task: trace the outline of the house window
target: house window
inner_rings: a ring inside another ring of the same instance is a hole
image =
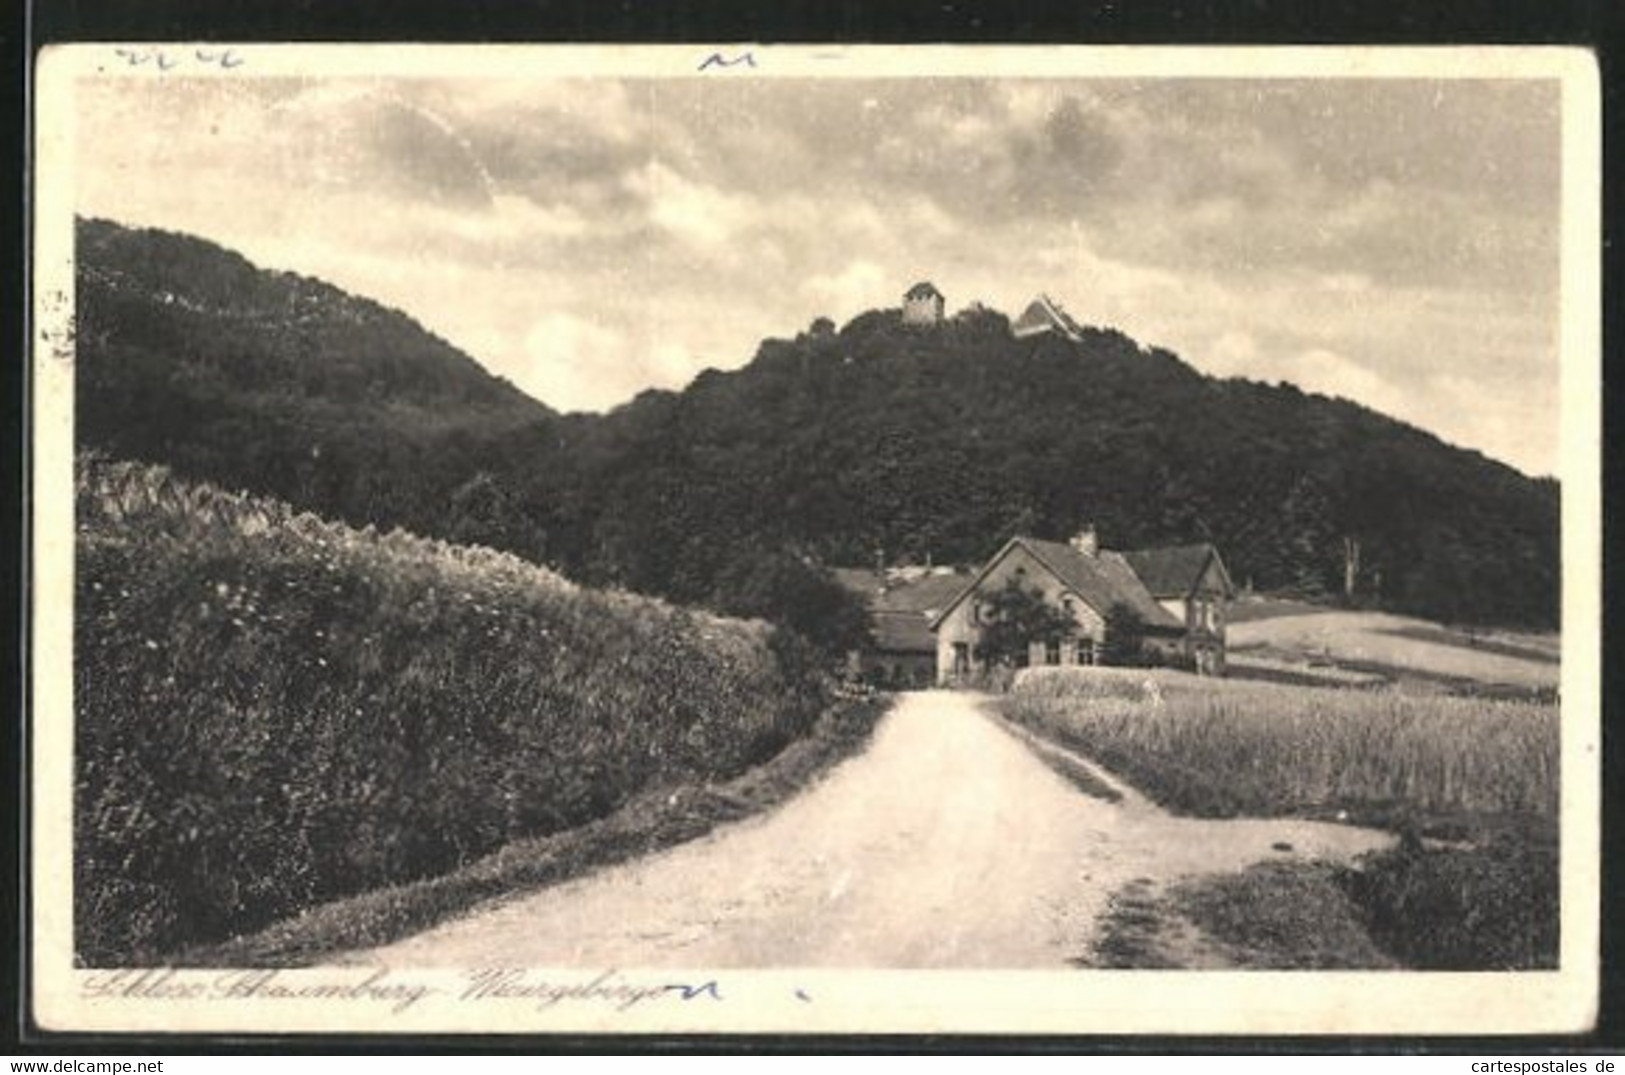
[[[969,650],[968,642],[954,642],[953,647],[953,662],[952,669],[954,675],[959,676],[967,675],[970,671]]]
[[[1062,609],[1068,618],[1075,619],[1075,602],[1072,594],[1066,594],[1062,596],[1060,603]]]
[[[1095,665],[1096,661],[1096,653],[1094,640],[1087,637],[1076,640],[1076,663],[1081,666]]]
[[[1061,644],[1059,640],[1050,640],[1045,642],[1045,661],[1046,665],[1055,666],[1061,664]]]

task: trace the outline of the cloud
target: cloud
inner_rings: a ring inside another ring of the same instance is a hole
[[[270,266],[308,272],[399,307],[526,389],[563,408],[612,406],[651,384],[677,385],[702,365],[739,366],[765,335],[788,335],[823,313],[840,319],[891,304],[914,279],[932,278],[956,306],[975,297],[1014,314],[1038,291],[1051,292],[1085,323],[1113,325],[1216,373],[1295,380],[1387,409],[1538,470],[1555,466],[1555,439],[1513,429],[1517,401],[1553,402],[1558,368],[1557,92],[1535,83],[953,78],[665,80],[515,78],[85,81],[79,89],[79,207],[86,213],[202,234]],[[1555,402],[1523,417],[1528,429],[1555,430]]]
[[[1411,410],[1416,401],[1415,397],[1368,367],[1346,356],[1324,348],[1314,348],[1289,357],[1284,364],[1286,378],[1306,390],[1343,398],[1391,415],[1401,415]]]
[[[623,401],[638,390],[636,371],[630,367],[628,342],[622,333],[597,322],[565,312],[549,312],[533,320],[524,338],[525,368],[512,373],[515,383],[529,394],[560,409],[603,409]]]
[[[1203,353],[1205,360],[1202,365],[1211,373],[1222,376],[1238,376],[1257,369],[1259,347],[1253,336],[1246,332],[1235,330],[1223,331]]]
[[[845,317],[878,305],[877,297],[885,293],[888,283],[894,283],[877,263],[863,258],[849,263],[836,273],[819,274],[806,279],[802,285],[802,291],[822,308]]]
[[[733,241],[755,219],[755,212],[748,198],[692,181],[660,161],[652,161],[624,177],[624,186],[641,201],[648,220],[658,229],[686,243],[706,248],[722,247]]]

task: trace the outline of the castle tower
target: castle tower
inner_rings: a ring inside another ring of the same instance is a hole
[[[930,281],[923,281],[914,285],[905,293],[902,308],[902,319],[905,324],[914,325],[933,325],[940,324],[944,317],[945,297]]]

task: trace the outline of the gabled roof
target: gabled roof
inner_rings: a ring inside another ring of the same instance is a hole
[[[1180,622],[1157,602],[1120,553],[1105,550],[1090,556],[1063,543],[1016,536],[989,560],[971,581],[930,620],[933,631],[950,612],[968,596],[976,591],[988,574],[1017,547],[1022,547],[1072,592],[1103,617],[1114,604],[1122,603],[1133,609],[1147,626],[1153,628],[1182,629]]]
[[[1120,553],[1103,549],[1094,555],[1083,553],[1065,543],[1027,539],[1028,548],[1074,592],[1103,615],[1113,604],[1121,602],[1132,608],[1148,626],[1182,626],[1173,616],[1156,601]]]
[[[832,568],[831,573],[842,587],[864,599],[868,603],[873,601],[886,586],[886,577],[881,572],[866,568]]]
[[[930,281],[923,281],[911,286],[905,294],[905,298],[912,300],[935,297],[942,298],[942,294]]]
[[[943,607],[959,593],[968,578],[964,573],[927,574],[917,579],[891,583],[876,598],[873,606],[877,611],[910,612],[933,614]]]
[[[1017,321],[1012,324],[1012,332],[1017,338],[1042,332],[1053,331],[1075,341],[1081,340],[1083,330],[1069,314],[1045,294],[1041,294],[1032,301]]]
[[[870,614],[875,649],[893,653],[934,652],[936,643],[931,631],[931,618],[963,589],[967,577],[964,573],[936,570],[910,578],[862,568],[835,568],[832,573],[842,586],[863,599]]]
[[[831,573],[842,587],[862,598],[872,611],[934,613],[960,592],[969,576],[961,572],[941,569],[930,570],[918,569],[921,573],[910,576],[911,572],[883,572],[862,568],[834,568]]]
[[[931,629],[930,621],[924,613],[916,611],[901,612],[877,610],[871,614],[872,634],[875,649],[892,653],[935,653],[936,642]]]
[[[1211,561],[1217,561],[1224,591],[1228,594],[1233,589],[1229,577],[1215,547],[1208,543],[1126,551],[1121,554],[1148,590],[1157,598],[1184,598],[1194,591]]]

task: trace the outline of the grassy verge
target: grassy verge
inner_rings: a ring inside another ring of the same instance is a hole
[[[1382,969],[1396,967],[1396,961],[1373,941],[1359,908],[1338,879],[1336,868],[1320,863],[1262,863],[1240,873],[1186,881],[1159,895],[1144,882],[1131,883],[1113,896],[1088,965],[1117,969]]]
[[[1283,864],[1196,882],[1168,894],[1159,910],[1189,922],[1242,953],[1243,965],[1296,966],[1334,965],[1314,943],[1319,933],[1345,938],[1330,948],[1362,966],[1366,956],[1345,937],[1351,921],[1386,955],[1407,966],[1446,969],[1511,969],[1555,966],[1558,940],[1557,713],[1555,705],[1212,681],[1166,672],[1090,672],[1025,677],[1002,703],[1009,719],[1098,761],[1166,808],[1192,817],[1303,816],[1386,828],[1402,836],[1399,848],[1365,857],[1352,868]]]
[[[466,867],[433,879],[383,888],[319,907],[259,932],[183,953],[174,963],[181,966],[284,967],[311,965],[345,952],[384,945],[465,913],[483,902],[556,883],[704,835],[720,825],[772,807],[792,797],[843,760],[862,750],[890,700],[885,697],[839,702],[820,717],[811,733],[762,765],[727,783],[683,786],[644,793],[612,815],[564,833],[518,841]]]
[[[1036,758],[1084,794],[1109,802],[1120,802],[1122,797],[1121,793],[1103,780],[1088,766],[1080,762],[1062,745],[1043,738],[1028,728],[1000,719],[998,724],[1029,748]]]
[[[1106,965],[1115,967],[1218,966],[1281,969],[1376,969],[1399,966],[1428,970],[1518,970],[1555,968],[1558,964],[1556,849],[1539,836],[1517,841],[1502,833],[1472,845],[1436,849],[1409,842],[1396,850],[1374,854],[1351,866],[1317,862],[1260,863],[1242,872],[1187,880],[1160,898],[1132,885],[1114,896],[1098,947]]]

